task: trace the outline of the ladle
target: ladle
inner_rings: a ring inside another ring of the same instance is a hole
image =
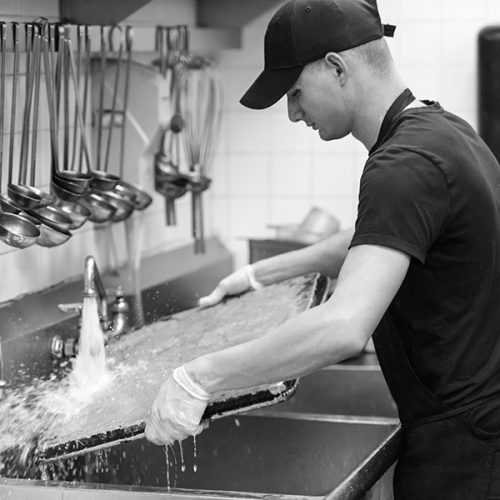
[[[7,245],[22,249],[30,246],[37,242],[41,233],[37,226],[34,223],[20,215],[16,214],[2,212],[0,215],[0,240],[7,244]]]
[[[115,212],[111,218],[111,222],[120,222],[126,220],[133,212],[135,208],[135,205],[119,194],[112,190],[110,191],[104,191],[99,194],[111,205],[116,209]]]
[[[10,246],[18,248],[25,248],[34,244],[40,236],[40,232],[35,224],[22,216],[12,213],[6,213],[4,209],[4,203],[2,203],[0,213],[0,240]],[[0,191],[2,184],[3,146],[4,118],[5,86],[5,81],[6,41],[7,31],[5,22],[0,22],[0,29],[1,58],[0,69]],[[1,197],[0,201],[5,200],[6,204],[9,204],[5,197]]]
[[[7,191],[9,198],[18,206],[22,209],[30,209],[39,205],[41,201],[40,196],[34,192],[27,186],[21,185],[20,183],[16,185],[12,183],[13,171],[16,112],[17,91],[19,67],[19,47],[18,26],[18,22],[12,22],[12,29],[14,49],[14,63],[12,81],[12,91],[11,114],[9,152],[9,173]],[[29,109],[31,93],[30,91],[26,98],[25,109]],[[27,72],[31,73],[31,67]]]
[[[26,219],[31,222],[36,226],[38,227],[41,225],[41,221],[37,218],[32,216],[25,212],[20,212],[18,215],[23,218]]]
[[[1,182],[1,172],[3,160],[4,132],[4,113],[6,78],[6,70],[5,66],[6,62],[6,50],[7,30],[7,26],[5,22],[0,22],[0,28],[1,46],[0,48],[2,57],[0,71],[0,135],[1,139],[0,144],[0,180]],[[13,204],[12,202],[7,196],[0,194],[0,209],[4,212],[16,214],[20,212],[20,208]],[[2,186],[0,182],[0,191]]]
[[[89,181],[82,180],[81,176],[73,175],[73,172],[65,172],[61,176],[58,167],[59,157],[57,143],[57,124],[56,105],[54,97],[54,83],[52,80],[52,72],[49,57],[47,36],[45,33],[42,42],[42,50],[44,65],[48,107],[49,111],[49,118],[52,158],[52,167],[51,190],[57,197],[65,201],[76,202],[86,191]]]
[[[23,150],[21,154],[20,171],[20,181],[25,185],[27,174],[27,168],[29,152],[29,130],[31,98],[32,91],[37,101],[35,107],[34,114],[33,135],[36,135],[37,120],[38,108],[38,89],[36,87],[39,83],[41,56],[40,41],[41,43],[41,33],[35,32],[33,56],[28,85],[27,84],[29,98],[25,109],[21,143]],[[28,213],[42,222],[52,222],[55,224],[62,224],[61,229],[66,231],[72,221],[68,217],[67,213],[63,212],[54,202],[55,198],[47,193],[44,193],[36,188],[33,188],[41,194],[42,202],[37,206],[31,209],[27,209]],[[35,175],[35,151],[32,151],[32,165],[30,175],[32,183],[34,183]]]
[[[104,112],[104,95],[106,76],[106,69],[107,65],[106,56],[106,47],[104,26],[100,27],[100,60],[101,64],[100,69],[99,99],[98,120],[97,126],[96,169],[92,170],[93,177],[91,187],[101,191],[107,191],[113,189],[120,179],[118,176],[107,172],[106,165],[101,165],[102,155],[101,157],[102,147],[103,124]],[[122,50],[122,43],[120,43],[120,50]],[[112,100],[115,101],[115,95]]]
[[[81,202],[84,206],[88,207],[92,214],[89,216],[89,220],[96,223],[101,223],[108,222],[113,217],[117,210],[106,198],[101,195],[93,192],[81,198]]]
[[[84,126],[86,126],[88,104],[88,94],[89,82],[91,70],[90,71],[91,61],[91,44],[89,26],[84,26],[84,55],[85,53],[84,61],[83,92],[82,115]],[[80,140],[80,145],[78,167],[78,171],[81,172],[83,163],[83,148]],[[75,130],[78,124],[76,113],[75,111]]]
[[[47,205],[49,206],[35,207],[31,209],[27,209],[28,215],[34,217],[40,221],[39,238],[35,241],[39,246],[50,247],[56,246],[62,244],[70,238],[71,234],[67,229],[71,221],[64,212],[55,205]],[[46,82],[47,97],[49,105],[49,114],[51,138],[51,142],[52,162],[57,162],[57,144],[55,135],[56,131],[53,114],[51,111],[51,106],[55,102],[50,98],[53,98],[53,89],[50,84],[52,83],[52,76],[51,67],[48,58],[48,40],[46,32],[41,32],[42,38],[39,40],[43,49],[44,59],[44,66]]]
[[[78,202],[74,202],[68,201],[58,200],[57,203],[61,210],[67,213],[71,217],[72,222],[68,228],[73,230],[80,228],[89,218],[91,216],[91,212],[89,208],[85,207],[82,203]]]
[[[51,78],[47,78],[47,70],[46,73],[46,82],[49,105],[49,115],[51,126],[51,140],[53,152],[52,173],[52,179],[57,178],[58,184],[63,188],[69,191],[75,191],[75,194],[83,194],[90,185],[93,176],[90,173],[78,172],[65,168],[60,170],[57,142],[58,120],[58,109],[54,87],[54,83]],[[69,28],[60,26],[58,30],[59,49],[57,61],[58,63],[59,74],[64,73],[69,76],[69,57],[67,53],[66,39]],[[48,41],[42,43],[44,62],[44,67],[49,67]],[[78,104],[78,95],[76,81],[75,84],[75,108]],[[66,98],[64,104],[67,109],[67,99]],[[82,139],[85,131],[81,130]],[[80,185],[80,189],[76,188],[75,184]],[[90,165],[89,157],[86,164]],[[89,152],[85,149],[86,157]],[[86,142],[81,144],[86,146]],[[66,82],[64,87],[67,88]]]
[[[104,191],[110,190],[114,188],[120,179],[118,176],[111,174],[106,171],[90,169],[90,157],[89,150],[84,133],[84,123],[81,109],[78,98],[75,99],[75,111],[81,131],[82,145],[91,176],[90,187]],[[65,50],[68,58],[71,80],[73,84],[75,95],[78,96],[78,87],[76,77],[75,65],[72,52],[71,41],[69,37],[65,37],[64,40]]]
[[[81,77],[82,61],[82,47],[83,39],[82,30],[85,26],[79,25],[76,26],[77,36],[77,47],[76,66],[78,87],[80,88]],[[78,132],[78,120],[75,112],[74,111],[73,124],[73,137],[72,139],[73,143],[71,165],[71,170],[75,169],[76,163],[77,154]],[[85,123],[85,111],[86,107],[85,102],[82,105],[82,112],[84,121]],[[86,100],[86,92],[84,89],[84,95],[83,99]],[[79,149],[82,150],[80,141]],[[86,25],[85,29],[89,29]]]
[[[61,245],[67,241],[72,237],[72,233],[68,230],[61,227],[55,225],[49,222],[43,222],[40,226],[40,236],[36,242],[40,246],[49,248]]]
[[[68,230],[72,223],[70,216],[57,206],[49,206],[45,207],[39,207],[35,210],[31,210],[27,211],[28,214],[36,218],[43,223],[48,223],[54,226],[55,228],[63,230]]]
[[[26,95],[30,97],[25,107],[23,124],[21,138],[21,152],[20,163],[19,184],[28,186],[32,192],[39,196],[41,200],[38,207],[46,206],[54,203],[55,199],[52,195],[35,187],[35,174],[37,143],[37,135],[39,108],[40,79],[41,65],[41,46],[40,48],[41,34],[36,30],[42,27],[38,25],[33,25],[33,32],[27,31],[27,49],[32,48],[29,40],[34,39],[33,54],[33,58],[32,65],[26,75],[27,85]],[[33,115],[31,151],[29,145],[29,126],[32,101],[33,103]],[[31,153],[30,177],[28,185],[27,182],[28,158]]]
[[[136,210],[144,210],[151,204],[153,200],[151,196],[144,190],[137,186],[126,181],[120,180],[115,189],[117,193],[123,193],[125,197],[128,196],[130,197],[130,201],[134,204]]]
[[[124,181],[123,178],[124,168],[125,146],[126,130],[128,106],[132,49],[133,34],[131,26],[127,26],[125,30],[125,47],[127,54],[125,62],[125,72],[123,102],[123,107],[121,112],[123,117],[121,128],[119,152],[119,176],[120,180],[112,191],[133,205],[135,210],[143,210],[152,203],[152,197],[145,191],[138,186]],[[115,95],[117,92],[118,72],[115,79]],[[111,128],[115,120],[111,120]],[[116,105],[115,101],[112,110]]]

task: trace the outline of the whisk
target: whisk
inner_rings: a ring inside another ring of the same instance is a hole
[[[202,193],[211,185],[211,168],[220,131],[222,113],[222,88],[219,74],[214,64],[210,59],[199,56],[194,56],[189,59],[184,66],[180,79],[180,87],[181,91],[180,102],[182,112],[185,122],[184,142],[186,157],[189,164],[189,181],[188,185],[192,196],[192,231],[195,253],[205,253]]]

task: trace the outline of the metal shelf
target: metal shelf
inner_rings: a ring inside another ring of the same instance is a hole
[[[241,48],[241,29],[259,15],[269,9],[274,8],[284,0],[195,0],[196,12],[196,27],[190,27],[192,51],[215,51],[223,49],[234,49]],[[72,24],[103,25],[112,25],[120,23],[129,16],[147,4],[150,0],[87,0],[83,2],[79,0],[59,0],[61,17],[63,21]],[[134,49],[138,51],[152,51],[154,46],[154,28],[134,27]]]
[[[241,31],[237,28],[205,28],[189,27],[190,49],[193,53],[204,53],[217,51],[225,49],[236,49],[241,48]],[[155,53],[155,39],[156,27],[133,26],[133,49],[135,53]],[[90,25],[91,50],[97,53],[100,49],[100,31],[101,25]],[[24,23],[19,23],[19,51],[22,52],[26,51]],[[8,22],[7,24],[6,51],[13,52],[13,35]],[[77,24],[70,24],[70,36],[71,40],[77,40]]]

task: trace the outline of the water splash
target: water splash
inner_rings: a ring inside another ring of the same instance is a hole
[[[95,394],[107,386],[114,377],[112,372],[107,368],[104,347],[104,338],[99,319],[96,297],[85,297],[83,302],[81,327],[78,356],[74,359],[71,373],[61,379],[54,375],[49,380],[35,379],[31,385],[9,390],[0,402],[0,473],[17,477],[25,472],[21,468],[29,464],[35,450],[42,445],[48,437],[57,433],[57,429],[69,421],[88,403],[92,400]],[[42,477],[46,475],[46,471],[40,471]]]
[[[196,437],[197,436],[193,435],[193,471],[196,472],[197,472],[198,468],[197,463],[196,465],[197,455],[197,446]]]
[[[165,447],[166,465],[167,485],[167,489],[170,490],[170,472],[169,453],[169,447],[167,444]]]
[[[78,354],[73,365],[72,377],[77,386],[81,386],[85,390],[90,390],[95,387],[100,387],[107,374],[105,357],[104,334],[100,324],[97,298],[93,296],[83,298],[79,347]]]
[[[107,368],[105,352],[104,337],[99,317],[97,298],[90,296],[83,299],[78,355],[73,361],[72,369],[61,389],[55,392],[51,401],[58,409],[59,416],[68,419],[77,413],[84,405],[92,400],[95,394],[107,386],[113,378],[112,372]]]
[[[185,472],[186,470],[186,466],[184,462],[184,457],[183,452],[182,441],[178,441],[180,453],[181,472]]]

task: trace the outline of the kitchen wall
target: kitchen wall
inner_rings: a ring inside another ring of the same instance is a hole
[[[263,37],[267,23],[275,8],[271,8],[244,28],[242,50],[225,50],[217,55],[225,92],[222,134],[214,167],[212,187],[207,196],[207,233],[220,236],[234,254],[237,267],[248,259],[248,238],[270,237],[275,233],[267,225],[299,222],[313,204],[326,209],[339,218],[344,228],[355,222],[358,184],[366,154],[362,146],[351,138],[326,144],[302,124],[288,122],[284,100],[265,111],[246,110],[237,101],[260,71],[263,63]],[[446,107],[476,124],[476,39],[482,26],[500,23],[500,2],[496,0],[419,0],[378,0],[383,21],[397,25],[396,37],[388,41],[401,71],[417,97],[438,100]],[[116,224],[109,228],[99,228],[87,223],[64,245],[49,249],[35,246],[19,251],[0,242],[0,302],[49,286],[82,273],[84,257],[90,253],[97,256],[101,268],[126,260],[124,224]],[[134,215],[137,225],[143,218],[144,230],[141,241],[144,255],[190,242],[190,204],[187,196],[177,202],[178,227],[165,227],[162,196],[154,195],[154,204],[143,213]],[[194,0],[154,0],[124,22],[142,25],[193,23],[195,18]],[[144,124],[150,142],[133,137],[128,142],[125,178],[139,182],[152,191],[152,163],[151,152],[154,147],[154,120]],[[58,0],[4,0],[0,7],[0,20],[31,20],[40,14],[54,21],[58,18]],[[142,86],[134,95],[134,109],[157,109],[161,95],[154,73],[137,69],[134,74]],[[48,189],[49,139],[47,121],[40,128],[39,172],[38,187]]]
[[[348,227],[355,222],[358,184],[366,154],[363,147],[350,137],[336,142],[325,143],[302,123],[288,122],[284,99],[267,111],[246,110],[237,101],[261,70],[263,63],[263,35],[273,10],[261,16],[245,29],[243,51],[225,51],[221,58],[221,67],[226,87],[225,122],[221,151],[215,170],[210,223],[237,256],[237,265],[245,264],[248,254],[247,237],[260,238],[274,235],[268,224],[299,223],[313,204],[319,206],[338,216],[343,227]],[[383,22],[397,25],[396,36],[388,41],[402,74],[417,97],[438,100],[442,105],[476,125],[476,41],[479,30],[485,25],[500,24],[500,2],[496,0],[418,0],[377,0]]]
[[[42,289],[82,274],[85,257],[89,254],[95,255],[101,271],[122,263],[127,257],[125,223],[100,226],[88,222],[81,228],[73,232],[73,236],[64,244],[53,248],[44,248],[36,245],[20,250],[0,242],[0,303],[24,294]],[[155,70],[133,67],[132,80],[136,85],[132,93],[134,100],[130,109],[137,115],[146,110],[150,111],[148,119],[138,124],[143,134],[147,131],[145,139],[129,124],[127,130],[124,179],[142,184],[154,197],[154,203],[143,212],[133,214],[132,219],[143,255],[153,254],[191,242],[190,231],[190,202],[187,196],[177,202],[177,216],[180,222],[178,226],[169,227],[165,225],[164,197],[155,193],[153,187],[153,152],[156,146],[160,101],[165,94],[161,80]],[[126,20],[135,26],[154,26],[158,24],[186,24],[193,25],[195,17],[194,0],[154,0]],[[39,16],[47,17],[51,21],[59,20],[59,0],[3,0],[0,5],[0,21],[30,21]],[[44,97],[45,90],[42,83],[42,105],[38,132],[37,187],[46,191],[50,191],[50,145],[47,107]],[[2,189],[6,191],[7,175],[9,126],[12,57],[9,53],[7,61],[8,76],[7,80]],[[17,168],[20,145],[21,122],[24,103],[24,60],[20,59],[20,83],[17,101],[16,130],[14,149],[14,168]],[[112,162],[116,144],[113,140]],[[14,169],[14,181],[18,178]],[[70,124],[74,120],[70,115]],[[110,76],[115,76],[111,69]],[[126,290],[129,283],[124,283]]]

